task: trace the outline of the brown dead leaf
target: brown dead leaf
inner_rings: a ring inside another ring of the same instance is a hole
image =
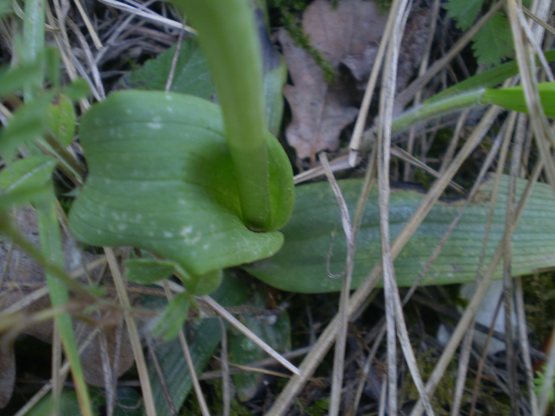
[[[134,359],[125,327],[122,331],[123,316],[120,311],[107,311],[98,311],[85,322],[74,319],[74,329],[78,337],[78,342],[84,342],[94,330],[95,336],[81,354],[83,369],[87,383],[98,386],[104,386],[103,364],[101,357],[102,344],[113,372],[119,377],[133,365]],[[46,285],[42,269],[24,252],[4,240],[0,240],[0,313],[19,302],[25,302],[25,306],[17,311],[22,314],[23,319],[50,307],[48,296],[30,297]],[[0,408],[4,407],[10,400],[14,386],[16,373],[12,334],[0,334]],[[14,217],[18,228],[28,241],[38,246],[38,236],[36,220],[33,210],[29,208],[21,208]],[[23,333],[51,343],[53,327],[52,322],[43,322],[39,324],[25,325]],[[75,255],[75,248],[66,237],[64,245],[64,254],[67,259],[78,264],[72,264],[73,268],[80,264],[79,255]],[[91,255],[84,254],[84,263],[94,260]],[[86,302],[79,299],[74,302]],[[88,305],[83,304],[83,310]]]
[[[329,0],[316,0],[304,11],[302,27],[311,44],[328,62],[337,73],[332,83],[326,82],[323,70],[306,50],[297,45],[284,29],[278,32],[278,41],[281,43],[293,85],[287,85],[283,91],[292,111],[292,121],[286,130],[287,141],[296,151],[299,159],[309,158],[314,161],[317,153],[324,150],[335,151],[339,145],[339,137],[342,130],[353,121],[357,113],[359,102],[372,68],[387,20],[387,13],[381,14],[374,0],[340,0],[335,8]],[[398,69],[397,88],[402,89],[415,74],[426,48],[429,31],[430,7],[422,7],[412,12],[408,20],[401,47]]]
[[[293,84],[286,86],[284,92],[292,111],[293,119],[286,131],[287,140],[296,151],[299,158],[314,158],[317,153],[323,150],[337,150],[339,137],[343,128],[353,121],[357,113],[357,109],[353,104],[353,95],[346,86],[343,79],[337,77],[330,85],[326,82],[323,71],[306,50],[297,46],[286,31],[282,30],[278,34],[278,39],[282,46]],[[306,10],[303,17],[303,31],[309,38],[311,43],[336,70],[343,64],[358,78],[369,72],[384,28],[387,16],[381,15],[373,2],[360,0],[343,0],[334,8],[327,0],[315,0]]]

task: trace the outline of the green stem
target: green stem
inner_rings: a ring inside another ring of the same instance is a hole
[[[266,229],[271,217],[269,178],[268,133],[265,120],[263,92],[262,65],[253,14],[247,0],[173,0],[176,5],[192,22],[199,33],[199,40],[211,72],[223,112],[227,140],[239,189],[243,220],[253,229]]]
[[[478,89],[451,96],[438,100],[434,100],[429,102],[425,102],[421,105],[404,113],[394,120],[392,124],[392,129],[393,133],[397,133],[407,129],[419,122],[426,120],[451,112],[475,105],[481,104],[483,98],[486,91],[483,87]]]
[[[60,231],[57,220],[55,195],[53,185],[49,181],[50,197],[36,205],[38,227],[42,254],[52,263],[63,269],[64,261],[64,256]],[[64,351],[70,365],[81,412],[84,416],[93,416],[92,407],[81,364],[71,318],[69,313],[63,313],[55,318],[56,327],[59,332]],[[44,53],[44,19],[45,13],[44,0],[26,0],[23,32],[22,62],[27,63],[38,61],[38,57]],[[68,287],[54,274],[45,269],[46,281],[52,305],[57,306],[62,306],[67,304],[69,297]],[[36,80],[36,84],[24,89],[24,98],[26,102],[33,99],[35,87],[40,89],[42,81],[42,74]],[[39,152],[34,147],[31,152]],[[54,397],[55,406],[59,405]]]
[[[484,88],[478,88],[473,90],[436,99],[433,97],[420,105],[403,113],[392,121],[392,133],[400,133],[421,122],[462,109],[475,105],[486,104],[485,99],[486,95],[489,90]],[[373,127],[364,135],[360,150],[363,152],[368,152],[374,140],[376,127]]]

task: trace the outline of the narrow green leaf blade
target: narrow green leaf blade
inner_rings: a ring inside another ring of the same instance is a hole
[[[512,61],[497,66],[491,69],[486,70],[478,74],[464,80],[442,91],[426,100],[425,102],[433,102],[452,96],[481,88],[490,88],[499,85],[507,79],[518,74],[519,71],[517,62]],[[551,50],[544,53],[547,62],[553,62],[555,59],[555,50]]]
[[[484,96],[484,101],[493,104],[512,110],[522,112],[528,112],[528,107],[527,107],[522,87],[521,86],[497,89],[487,89]],[[538,84],[538,90],[542,106],[545,113],[548,117],[555,118],[555,82],[545,82]]]
[[[339,212],[333,195],[327,183],[315,183],[298,188],[296,207],[291,221],[283,230],[285,241],[283,248],[273,257],[245,267],[248,272],[272,286],[292,292],[315,293],[340,291],[346,256],[345,238],[342,233]],[[481,255],[492,183],[488,181],[482,185],[480,195],[466,210],[459,225],[450,236],[442,252],[421,281],[421,285],[432,285],[469,282],[474,281],[480,268],[479,260]],[[532,273],[537,269],[555,267],[555,200],[551,187],[540,183],[534,185],[533,191],[513,236],[513,254],[512,273],[516,276]],[[433,251],[457,214],[460,202],[438,202],[395,261],[396,277],[400,286],[410,286],[418,279]],[[371,270],[380,260],[380,240],[377,196],[375,192],[370,197],[358,235],[352,288],[358,287]],[[398,189],[391,192],[389,220],[392,240],[396,237],[420,204],[424,194],[415,191]],[[501,186],[497,199],[486,250],[484,265],[488,263],[502,238],[505,227],[505,218],[508,178],[502,176]],[[340,184],[348,205],[354,210],[361,185],[361,180],[344,180]],[[524,181],[518,180],[518,196],[523,191]],[[494,277],[500,278],[502,270],[498,269]]]
[[[153,389],[153,394],[159,414],[164,415],[172,414],[166,398],[167,394],[177,410],[181,407],[192,387],[192,381],[179,340],[174,340],[157,346],[155,352],[159,361],[158,365],[152,362],[152,358],[149,358],[148,367]],[[200,374],[216,351],[222,337],[222,325],[218,318],[214,317],[190,320],[187,324],[187,340],[196,372]],[[248,286],[245,280],[234,276],[228,270],[221,285],[211,296],[223,306],[237,306],[247,301],[249,294]],[[163,380],[161,381],[157,368],[161,369]]]

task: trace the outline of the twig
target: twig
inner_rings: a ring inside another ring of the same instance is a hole
[[[221,343],[221,350],[220,354],[221,360],[221,369],[222,391],[222,408],[223,406],[222,415],[225,416],[229,416],[231,412],[231,384],[229,362],[228,351],[228,347],[227,332],[226,327],[221,317],[219,320],[222,334]]]
[[[300,374],[300,370],[286,359],[250,330],[214,300],[208,296],[203,296],[199,298],[238,330],[246,336],[268,354],[294,374],[298,375]]]
[[[503,246],[499,244],[492,258],[482,279],[476,288],[476,292],[458,323],[456,328],[448,344],[445,348],[428,381],[426,389],[430,395],[435,390],[457,347],[468,328],[469,324],[473,319],[475,315],[479,305],[483,299],[491,283],[493,274],[500,262],[503,251]],[[522,194],[517,210],[515,212],[515,223],[511,228],[515,226],[532,189],[532,185],[537,179],[541,171],[542,165],[540,162],[536,167],[526,188]],[[423,404],[420,399],[412,411],[411,416],[416,416],[422,413]],[[505,232],[510,232],[513,230],[505,230]],[[495,111],[494,108],[489,111]]]
[[[115,8],[141,17],[152,22],[168,27],[180,30],[183,30],[191,34],[196,34],[195,30],[189,27],[184,25],[180,22],[161,16],[150,10],[146,11],[142,8],[134,7],[124,3],[114,0],[97,0],[104,4]]]
[[[141,345],[139,333],[136,323],[131,314],[131,304],[126,289],[125,284],[118,265],[116,258],[112,249],[105,247],[104,250],[117,293],[119,300],[122,305],[130,341],[136,364],[142,391],[143,399],[147,416],[156,416],[156,410],[154,404],[154,399],[145,359]]]
[[[330,402],[329,415],[332,416],[339,414],[341,402],[341,392],[343,383],[344,363],[348,330],[348,316],[347,311],[354,264],[354,257],[356,252],[355,241],[349,211],[347,205],[337,182],[332,172],[325,153],[322,153],[318,156],[340,209],[342,226],[346,241],[347,249],[346,264],[340,296],[338,317],[339,323],[339,331],[335,348],[332,381],[332,388]]]

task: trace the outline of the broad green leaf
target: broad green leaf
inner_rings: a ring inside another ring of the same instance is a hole
[[[48,127],[49,131],[58,142],[63,146],[67,146],[72,142],[76,127],[76,116],[73,104],[70,98],[64,95],[59,95],[54,102],[50,104],[48,114]]]
[[[161,338],[166,342],[176,338],[179,333],[183,328],[185,321],[187,317],[191,301],[191,295],[186,292],[178,294],[171,300],[162,313],[153,330],[154,335]]]
[[[267,313],[266,308],[266,291],[259,287],[250,287],[249,302],[244,308],[246,312],[240,314],[238,318],[252,331],[278,352],[289,351],[291,347],[290,342],[291,331],[289,317],[286,311],[282,311],[275,313]],[[258,348],[249,338],[231,328],[228,335],[229,361],[235,364],[250,365],[267,357],[266,353]],[[262,386],[265,377],[260,373],[243,371],[233,375],[233,383],[239,401],[248,401],[256,395]]]
[[[346,247],[338,210],[335,199],[327,183],[315,183],[298,188],[296,205],[292,219],[284,229],[285,243],[282,249],[273,257],[245,267],[248,272],[272,286],[292,292],[315,293],[340,291],[346,256]],[[492,182],[488,181],[482,185],[478,198],[466,209],[461,221],[449,238],[442,252],[421,281],[423,285],[459,283],[474,281],[480,268],[479,260],[484,240]],[[539,269],[555,267],[555,197],[550,186],[536,183],[513,236],[512,271],[514,276],[529,274]],[[395,261],[395,270],[399,286],[411,286],[418,278],[429,258],[461,206],[459,201],[447,202],[438,202]],[[376,191],[370,197],[358,235],[353,280],[353,288],[358,287],[369,272],[380,260],[380,237]],[[421,193],[410,190],[394,190],[391,194],[389,219],[392,240],[396,237],[417,208],[423,197]],[[506,194],[508,183],[508,178],[503,176],[495,208],[484,263],[487,265],[502,237],[505,227]],[[349,207],[353,210],[360,192],[361,180],[342,180],[340,184]],[[517,193],[521,194],[525,183],[519,179]],[[501,269],[497,269],[495,277],[501,278]]]
[[[528,112],[528,108],[525,99],[522,86],[498,89],[487,89],[484,96],[484,101],[493,104],[498,105],[511,110],[522,112]],[[538,83],[538,90],[543,109],[546,115],[552,118],[555,117],[555,82]]]
[[[155,259],[130,259],[125,262],[127,280],[135,283],[144,284],[152,284],[164,279],[169,278],[175,271],[176,264],[172,261]]]
[[[136,246],[178,263],[189,275],[198,276],[224,268],[264,258],[274,254],[282,244],[283,238],[279,232],[252,232],[243,223],[240,210],[236,184],[227,145],[224,139],[220,110],[213,104],[195,97],[169,93],[138,91],[114,93],[104,102],[93,107],[82,119],[80,136],[90,170],[89,176],[70,213],[70,226],[76,237],[87,244],[101,246]],[[288,186],[280,181],[288,179],[281,173],[290,167],[279,144],[272,140],[269,144],[271,185],[274,198],[281,204],[280,193]]]

